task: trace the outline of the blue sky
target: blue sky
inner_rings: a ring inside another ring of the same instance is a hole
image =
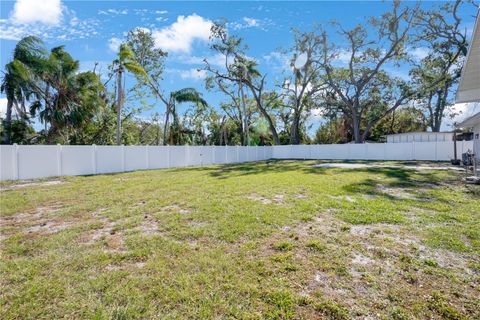
[[[281,73],[286,67],[286,57],[279,54],[278,49],[291,47],[292,41],[291,29],[310,30],[316,23],[326,24],[334,19],[347,28],[355,26],[367,16],[378,15],[387,10],[390,4],[377,1],[325,1],[291,2],[283,1],[257,2],[241,1],[236,2],[192,1],[90,1],[28,0],[6,1],[2,0],[0,18],[1,57],[0,62],[3,67],[10,59],[12,50],[17,40],[26,35],[33,34],[41,37],[49,48],[58,45],[65,45],[67,51],[80,61],[82,70],[91,70],[97,61],[103,71],[115,57],[115,51],[127,31],[137,27],[148,28],[155,36],[158,46],[169,52],[164,76],[163,89],[167,92],[185,87],[194,87],[203,92],[206,99],[212,105],[217,106],[224,97],[218,93],[205,91],[203,80],[205,74],[197,71],[205,57],[214,63],[217,57],[208,49],[208,31],[212,21],[222,17],[229,21],[228,28],[245,39],[245,43],[249,46],[248,55],[258,61],[263,71],[269,74],[269,84],[274,85],[281,77]],[[467,30],[473,29],[475,9],[470,7],[461,12]],[[153,111],[164,112],[163,106],[159,103],[157,109],[145,112],[144,117]],[[439,2],[425,2],[421,5],[426,7],[439,5]],[[401,75],[404,70],[400,68],[394,71]],[[342,42],[333,35],[333,41]],[[422,50],[418,50],[415,54],[422,55]],[[1,97],[3,105],[5,97]]]

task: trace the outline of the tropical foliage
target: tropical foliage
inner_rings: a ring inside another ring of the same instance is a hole
[[[470,6],[471,2],[458,0],[427,9],[411,3],[392,2],[390,10],[381,15],[367,19],[350,28],[334,23],[332,29],[321,25],[307,31],[293,30],[292,45],[277,52],[288,65],[281,73],[272,75],[266,73],[261,62],[249,56],[246,41],[228,29],[229,24],[223,20],[212,23],[210,44],[212,57],[221,58],[223,62],[204,60],[205,89],[222,93],[224,100],[217,105],[207,104],[198,88],[179,88],[164,90],[162,80],[168,53],[157,47],[152,34],[148,29],[137,28],[129,32],[119,47],[116,59],[111,62],[107,79],[102,79],[98,70],[79,71],[79,62],[67,52],[63,45],[48,49],[41,39],[31,36],[20,39],[15,48],[11,59],[4,68],[0,91],[7,97],[7,107],[2,119],[1,132],[2,143],[125,144],[142,144],[255,145],[317,143],[338,143],[380,141],[389,133],[430,130],[439,131],[444,125],[445,118],[453,116],[452,98],[460,76],[462,63],[468,48],[467,38],[459,12],[462,6]],[[337,32],[343,41],[333,41],[331,31]],[[417,49],[426,53],[420,57],[413,54]],[[403,74],[394,71],[401,65]]]

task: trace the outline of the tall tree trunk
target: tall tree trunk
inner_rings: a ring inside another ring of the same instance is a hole
[[[11,142],[11,123],[12,113],[13,101],[12,99],[8,99],[7,102],[6,114],[5,121],[4,140],[4,144],[10,144]]]
[[[168,132],[169,118],[171,106],[171,102],[170,101],[167,105],[166,103],[166,112],[165,119],[163,137],[164,135],[163,144],[163,145],[167,145],[168,137]]]
[[[121,112],[123,100],[123,88],[122,84],[123,68],[119,66],[117,77],[117,104],[116,108],[117,116],[116,140],[116,144],[119,145],[121,144]]]
[[[300,144],[300,114],[297,112],[295,112],[294,115],[292,122],[290,136],[290,144],[296,145]]]
[[[363,138],[360,132],[360,116],[355,112],[353,112],[353,118],[352,116],[353,124],[353,129],[354,141],[356,144],[363,143]]]
[[[246,105],[242,82],[239,83],[241,97],[243,110],[242,124],[243,138],[243,143],[241,144],[248,145],[249,145],[249,131],[247,119]]]

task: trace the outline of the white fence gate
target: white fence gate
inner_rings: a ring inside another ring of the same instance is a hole
[[[0,180],[9,180],[43,178],[55,176],[86,175],[140,170],[248,162],[265,160],[273,158],[280,159],[320,159],[343,160],[422,160],[447,161],[453,158],[453,142],[444,142],[400,143],[324,145],[247,146],[95,146],[31,145],[0,145]],[[462,141],[457,143],[457,157],[468,149],[472,149],[473,145],[471,141]]]

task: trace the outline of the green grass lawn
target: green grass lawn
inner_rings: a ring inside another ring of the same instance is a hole
[[[342,319],[359,318],[412,319],[480,319],[480,188],[462,184],[461,173],[444,170],[424,170],[377,168],[347,169],[313,168],[314,161],[273,161],[233,165],[147,171],[118,174],[52,179],[60,183],[39,183],[19,187],[13,182],[1,184],[0,260],[0,319],[68,318],[73,319],[167,319],[254,318]]]

